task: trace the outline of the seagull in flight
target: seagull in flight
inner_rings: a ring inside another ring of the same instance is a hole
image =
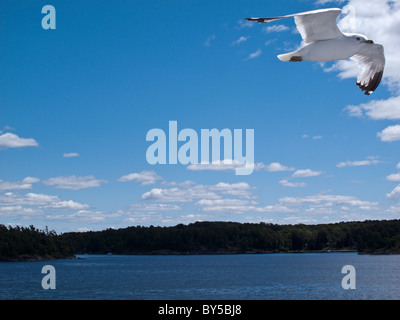
[[[350,59],[356,61],[362,70],[358,76],[356,84],[366,95],[370,95],[376,90],[380,83],[382,78],[385,66],[385,59],[384,48],[381,44],[376,44],[365,36],[360,34],[348,33],[342,33],[338,27],[336,21],[342,10],[337,8],[323,9],[271,18],[246,18],[246,20],[261,23],[266,23],[283,19],[294,17],[297,28],[301,35],[303,40],[303,46],[294,52],[278,55],[279,60],[286,62],[316,61],[320,62],[342,60]]]

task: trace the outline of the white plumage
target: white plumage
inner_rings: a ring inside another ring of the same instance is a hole
[[[351,59],[356,61],[362,69],[359,75],[356,83],[367,96],[374,92],[380,83],[383,75],[385,64],[385,60],[384,49],[382,45],[376,44],[365,36],[360,34],[355,34],[343,33],[339,30],[336,20],[343,10],[334,8],[332,9],[324,9],[311,11],[278,17],[270,18],[246,18],[246,20],[253,21],[260,23],[265,23],[293,17],[303,40],[303,46],[295,51],[277,56],[282,61],[300,62],[301,61],[321,61],[319,62]]]

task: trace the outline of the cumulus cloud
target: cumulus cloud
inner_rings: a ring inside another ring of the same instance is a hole
[[[313,177],[318,176],[322,174],[322,172],[318,171],[314,171],[310,169],[305,169],[303,170],[298,170],[293,173],[292,177],[295,178],[300,178]]]
[[[0,149],[14,148],[31,147],[36,147],[40,145],[32,138],[21,138],[15,134],[11,133],[7,133],[0,135]]]
[[[249,54],[247,58],[244,60],[246,61],[254,59],[258,57],[262,54],[262,50],[260,49],[259,49],[254,52]]]
[[[289,181],[285,179],[278,182],[283,186],[288,187],[306,187],[307,185],[307,184],[302,182],[294,183]]]
[[[395,173],[397,174],[392,174],[388,176],[387,177],[386,179],[390,181],[400,181],[400,173]]]
[[[150,185],[155,184],[158,180],[162,180],[162,178],[153,171],[143,171],[139,173],[133,173],[123,176],[122,177],[118,179],[118,181],[123,182],[131,181],[135,181],[141,183],[141,185]]]
[[[4,191],[15,190],[25,190],[32,189],[32,185],[40,181],[40,179],[31,177],[27,177],[21,181],[4,181],[0,179],[0,192]]]
[[[400,185],[399,185],[395,187],[391,192],[386,195],[388,199],[395,200],[400,200]]]
[[[204,163],[194,164],[187,166],[187,169],[193,171],[234,171],[238,169],[249,168],[253,169],[256,171],[264,170],[270,172],[294,171],[295,169],[291,167],[286,166],[276,162],[266,165],[261,162],[253,164],[241,164],[235,160],[222,160],[224,161],[219,161],[211,163]]]
[[[228,195],[246,198],[251,198],[253,189],[249,184],[244,182],[238,183],[226,183],[222,182],[215,185],[196,185],[184,188],[183,187],[165,188],[155,188],[141,195],[141,200],[149,200],[161,203],[167,203],[171,202],[184,203],[192,202],[197,199],[222,199],[224,195]]]
[[[289,167],[276,162],[270,164],[266,166],[265,165],[265,170],[269,172],[276,172],[288,171],[292,171],[296,170],[292,167]]]
[[[341,162],[338,164],[337,165],[338,168],[351,167],[367,166],[374,165],[381,163],[381,161],[376,159],[374,158],[376,157],[370,157],[369,159],[365,160],[351,161]]]
[[[198,164],[192,164],[185,167],[189,170],[194,171],[235,171],[240,169],[259,170],[265,166],[261,163],[254,164],[248,163],[239,163],[237,160],[225,159],[221,161],[207,162],[208,163],[202,162]]]
[[[400,139],[400,125],[393,125],[395,126],[390,126],[385,129],[381,132],[378,132],[377,135],[383,142],[388,142],[399,141]]]
[[[71,200],[63,201],[57,196],[33,193],[21,194],[10,192],[0,194],[0,210],[2,214],[13,215],[36,214],[42,214],[49,211],[58,211],[79,210],[88,209],[91,207],[86,204],[82,204]]]
[[[349,115],[355,117],[364,117],[366,116],[374,120],[400,120],[400,97],[392,97],[387,100],[379,100],[371,101],[367,103],[356,106],[352,105],[345,108]]]
[[[59,189],[74,190],[79,190],[88,188],[99,187],[103,184],[107,182],[106,180],[99,180],[92,176],[84,176],[80,177],[74,176],[64,176],[58,177],[48,179],[42,182],[46,185]]]
[[[316,3],[316,5],[325,5],[331,3],[337,4],[341,4],[345,2],[347,0],[317,0]]]
[[[238,26],[235,28],[240,29],[247,28],[251,28],[255,25],[254,24],[253,22],[241,19],[241,20],[238,21]]]
[[[266,33],[279,32],[283,32],[289,30],[289,27],[286,26],[281,24],[276,24],[274,25],[263,27],[262,31]]]
[[[26,208],[22,206],[18,205],[14,205],[12,206],[0,206],[0,217],[19,216],[39,215],[42,214],[42,210],[35,208]]]
[[[74,153],[65,153],[64,152],[63,157],[68,158],[74,157],[78,157],[81,155],[78,153],[72,152]]]
[[[238,214],[248,213],[252,212],[259,213],[273,213],[292,212],[293,210],[281,204],[270,205],[266,206],[260,206],[258,202],[252,200],[234,199],[229,199],[218,199],[214,200],[210,199],[203,199],[199,200],[196,204],[197,206],[201,207],[201,211],[206,212],[228,212]]]
[[[236,40],[231,43],[231,45],[235,46],[236,45],[240,45],[242,43],[247,41],[250,37],[251,36],[242,36],[240,37]]]
[[[151,211],[155,212],[162,211],[177,211],[182,210],[182,207],[178,205],[172,204],[167,204],[151,203],[147,203],[145,204],[132,204],[129,208],[130,210],[139,211]]]
[[[90,223],[97,223],[105,221],[108,218],[117,216],[119,215],[113,214],[109,214],[97,211],[84,210],[80,210],[72,214],[50,215],[46,216],[47,221],[48,220],[60,220],[70,222],[78,222],[83,223],[81,222]]]
[[[349,206],[365,207],[367,206],[371,208],[376,206],[379,204],[378,202],[364,201],[357,198],[358,197],[351,196],[333,195],[318,194],[304,197],[284,197],[279,200],[282,204],[289,205],[295,205],[300,206],[305,205],[322,205],[325,207],[339,206],[340,207],[345,206]]]
[[[322,135],[310,136],[307,134],[303,134],[302,137],[303,139],[312,138],[314,140],[319,140],[323,139],[323,136]]]

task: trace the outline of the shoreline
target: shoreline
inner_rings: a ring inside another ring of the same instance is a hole
[[[202,251],[184,252],[164,250],[157,250],[149,252],[142,252],[108,253],[104,254],[98,253],[80,253],[76,255],[96,255],[105,256],[109,255],[124,256],[122,255],[131,256],[190,256],[221,255],[250,255],[273,254],[307,254],[314,253],[312,254],[327,253],[357,253],[357,250],[326,250],[304,251],[260,251],[256,250],[252,251],[214,251]]]
[[[3,262],[31,262],[50,261],[68,259],[75,259],[78,257],[74,256],[66,256],[56,257],[49,255],[18,255],[20,256],[12,257],[0,257],[0,263]]]
[[[82,255],[95,255],[106,256],[110,255],[123,256],[123,255],[130,256],[187,256],[224,255],[250,255],[273,254],[313,254],[336,253],[356,253],[359,255],[400,255],[400,250],[387,250],[365,251],[359,252],[356,250],[345,250],[325,250],[295,251],[291,250],[287,251],[263,251],[259,250],[243,251],[228,251],[224,250],[218,251],[206,251],[184,252],[165,250],[157,250],[149,252],[114,253],[78,253],[72,256],[66,256],[56,257],[49,255],[39,256],[41,255],[22,255],[14,257],[0,257],[0,262],[32,262],[49,261],[69,259],[85,259],[80,256]]]

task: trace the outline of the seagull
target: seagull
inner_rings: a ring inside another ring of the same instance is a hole
[[[357,78],[357,86],[367,95],[372,94],[377,88],[381,82],[385,66],[385,60],[384,47],[368,39],[365,35],[352,33],[342,33],[338,27],[336,21],[342,10],[337,8],[330,8],[311,11],[272,18],[246,18],[246,20],[261,23],[266,23],[283,19],[294,17],[297,28],[303,40],[303,45],[296,51],[284,54],[278,55],[279,60],[286,62],[316,61],[321,62],[352,59],[357,62],[362,69]]]

